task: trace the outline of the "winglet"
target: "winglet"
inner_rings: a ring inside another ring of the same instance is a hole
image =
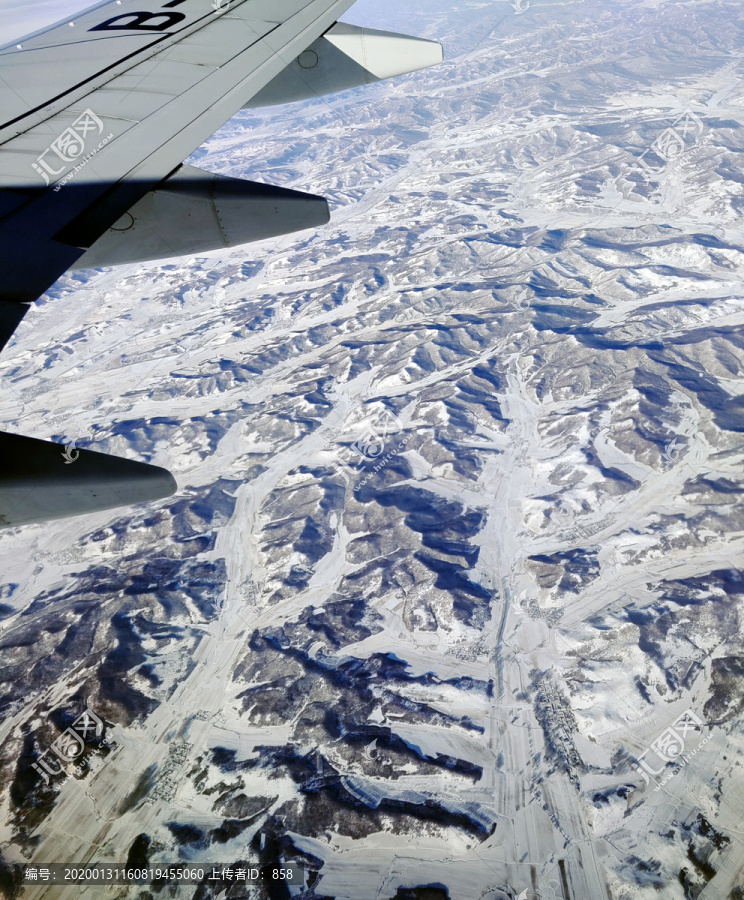
[[[245,109],[293,102],[353,88],[438,65],[443,61],[443,49],[440,42],[336,22],[332,27],[245,104]]]

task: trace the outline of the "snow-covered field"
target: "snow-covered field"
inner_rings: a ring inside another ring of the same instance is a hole
[[[345,19],[443,40],[447,59],[438,69],[311,103],[238,115],[191,158],[206,169],[325,194],[333,207],[328,227],[222,253],[65,276],[32,311],[1,358],[3,428],[165,465],[177,475],[179,494],[158,504],[3,532],[0,538],[2,686],[0,832],[2,862],[302,862],[314,897],[412,900],[740,898],[744,895],[742,522],[744,260],[740,161],[744,91],[739,7],[727,2],[415,3],[357,5]],[[43,781],[31,765],[86,706],[106,720],[110,748],[89,749],[87,769]],[[137,889],[95,887],[79,896],[154,897]],[[209,897],[216,886],[160,890],[160,896]],[[26,887],[23,897],[69,896],[64,888]],[[253,886],[227,896],[281,896]]]

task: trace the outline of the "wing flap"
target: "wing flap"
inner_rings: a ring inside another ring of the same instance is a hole
[[[0,433],[0,456],[3,462],[0,472],[0,526],[15,526],[109,509],[164,498],[174,493],[177,487],[171,472],[159,467],[88,450],[81,450],[15,434]]]
[[[22,320],[29,308],[29,304],[25,303],[16,303],[0,302],[0,351],[6,345]]]
[[[113,265],[179,256],[189,256],[205,251],[238,245],[326,224],[330,217],[327,201],[322,197],[292,190],[214,174],[191,166],[184,167],[140,200],[97,241],[75,264],[76,269]]]

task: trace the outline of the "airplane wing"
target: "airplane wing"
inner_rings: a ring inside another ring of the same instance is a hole
[[[441,46],[434,42],[346,25],[337,19],[355,0],[212,0],[108,0],[0,50],[0,349],[6,343],[31,304],[67,270],[157,258],[231,246],[328,222],[328,203],[320,197],[206,172],[181,162],[242,107],[282,103],[361,85],[441,62]],[[90,483],[77,474],[75,508],[62,497],[67,489],[59,480],[75,466],[47,478],[51,457],[38,449],[24,461],[21,494],[16,475],[0,472],[0,524],[18,524],[135,502],[127,496],[127,477],[105,469],[116,491],[99,490],[101,463],[90,460]],[[172,476],[159,469],[149,481],[139,469],[132,472],[138,500],[164,496],[176,489]],[[49,496],[29,503],[29,490]],[[21,453],[6,441],[5,453]]]

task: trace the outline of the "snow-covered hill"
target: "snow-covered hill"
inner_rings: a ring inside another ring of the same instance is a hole
[[[3,428],[166,465],[177,475],[179,494],[158,504],[4,532],[0,538],[2,687],[0,841],[3,861],[299,861],[316,897],[451,900],[742,897],[742,710],[744,706],[742,458],[744,454],[744,259],[740,162],[744,97],[740,8],[730,2],[417,3],[358,5],[346,19],[442,39],[448,58],[440,68],[312,103],[238,115],[191,158],[206,169],[326,194],[334,213],[328,227],[224,253],[66,276],[32,311],[1,359]],[[107,721],[110,747],[90,752],[87,770],[43,781],[30,765],[87,706]],[[191,887],[171,895],[209,897],[213,889]],[[40,885],[23,896],[57,896]]]

